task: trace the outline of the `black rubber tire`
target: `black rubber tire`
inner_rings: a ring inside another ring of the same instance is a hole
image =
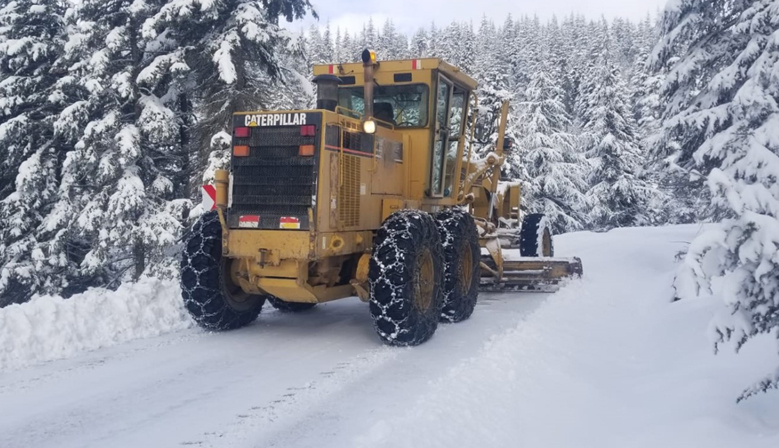
[[[293,313],[305,311],[310,309],[317,305],[316,303],[310,303],[288,302],[278,298],[274,296],[268,295],[267,300],[273,307],[281,312],[289,313]]]
[[[181,262],[181,289],[185,306],[195,321],[204,329],[221,331],[240,328],[254,321],[258,316],[264,303],[266,296],[245,294],[237,285],[233,284],[229,274],[230,259],[222,257],[222,228],[216,211],[209,211],[201,216],[189,231],[184,240],[185,245]]]
[[[370,310],[378,336],[386,343],[395,346],[412,346],[420,344],[431,338],[437,328],[443,304],[443,275],[444,263],[441,243],[435,220],[426,212],[415,210],[401,210],[388,217],[377,233],[369,268]],[[427,260],[432,274],[428,282],[420,283],[419,278],[423,258]],[[415,297],[415,291],[429,287],[430,295]],[[428,300],[423,310],[418,303],[426,296]]]
[[[520,254],[524,257],[540,257],[545,256],[549,257],[554,256],[554,252],[553,237],[551,225],[544,214],[528,214],[523,220],[520,232]],[[548,254],[542,254],[542,239],[540,236],[548,232],[550,241],[550,250]]]
[[[478,240],[478,232],[472,216],[467,211],[457,208],[443,210],[435,215],[443,248],[444,260],[443,306],[440,321],[450,323],[460,322],[470,317],[473,312],[477,301],[480,279],[480,248]],[[464,275],[465,259],[470,254],[470,277]]]

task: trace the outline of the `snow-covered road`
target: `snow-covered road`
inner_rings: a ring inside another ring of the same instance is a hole
[[[779,446],[779,410],[775,394],[761,395],[738,406],[733,402],[739,392],[775,364],[764,356],[772,341],[763,338],[752,343],[736,358],[729,354],[714,357],[705,333],[708,321],[718,305],[700,302],[668,303],[674,256],[698,229],[695,225],[657,229],[623,229],[604,234],[578,233],[558,239],[558,255],[581,255],[586,276],[554,294],[482,294],[474,316],[464,323],[441,326],[433,339],[419,347],[403,349],[383,347],[374,333],[366,305],[354,299],[327,304],[298,315],[285,315],[267,307],[255,325],[236,331],[216,335],[192,328],[74,355],[69,358],[0,373],[0,447],[269,447],[412,447],[604,447]]]
[[[355,299],[331,303],[298,315],[281,314],[268,307],[255,325],[233,332],[212,335],[195,329],[137,341],[37,367],[1,374],[0,384],[0,447],[134,447],[195,445],[210,446],[234,446],[234,440],[244,440],[260,446],[307,446],[369,427],[372,422],[403,412],[410,402],[396,399],[399,393],[408,398],[424,393],[428,382],[443,375],[462,360],[478,352],[486,341],[531,315],[544,296],[531,295],[510,299],[484,294],[474,317],[463,324],[442,326],[432,341],[415,349],[395,349],[384,347],[375,335],[366,305]]]

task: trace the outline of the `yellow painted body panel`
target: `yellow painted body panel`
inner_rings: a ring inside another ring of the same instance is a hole
[[[520,194],[518,186],[499,192],[499,203],[491,203],[488,195],[497,193],[495,185],[503,155],[480,165],[463,161],[466,144],[466,126],[462,126],[458,136],[449,135],[450,144],[456,145],[457,154],[447,162],[455,164],[451,177],[453,188],[444,195],[430,195],[431,171],[436,133],[436,88],[442,75],[460,91],[466,92],[465,109],[471,107],[476,82],[455,67],[438,59],[427,59],[380,62],[375,69],[374,79],[378,85],[423,84],[429,88],[428,121],[424,127],[403,128],[381,123],[377,126],[372,154],[349,150],[342,145],[346,133],[361,133],[362,123],[360,115],[345,110],[285,111],[245,111],[235,115],[314,112],[322,114],[318,158],[318,173],[315,206],[309,209],[310,230],[278,230],[228,229],[223,234],[223,253],[239,265],[233,272],[234,281],[248,293],[273,295],[290,302],[324,302],[357,294],[366,301],[369,258],[375,233],[390,214],[402,209],[420,209],[432,213],[448,206],[469,205],[475,217],[487,218],[493,205],[498,215],[508,218],[518,211]],[[363,86],[363,64],[314,65],[314,76],[333,72],[338,76],[355,76],[354,84],[346,87]],[[227,209],[227,172],[218,172],[217,177],[217,205],[221,214]],[[326,128],[339,128],[339,143],[326,145]],[[394,82],[394,74],[410,72],[411,82]]]

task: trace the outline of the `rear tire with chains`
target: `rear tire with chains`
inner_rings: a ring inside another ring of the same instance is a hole
[[[230,269],[233,259],[222,257],[222,228],[216,211],[209,211],[201,216],[189,231],[185,238],[185,245],[181,262],[181,288],[185,306],[193,318],[201,327],[211,330],[230,330],[244,326],[254,321],[258,316],[267,296],[247,294],[231,280]]]
[[[428,213],[415,210],[401,210],[387,218],[377,233],[369,268],[370,298],[370,309],[378,335],[387,344],[397,346],[411,346],[420,344],[430,339],[436,330],[443,305],[443,256],[440,238],[435,221]]]
[[[267,296],[267,301],[276,309],[281,312],[288,313],[292,313],[305,311],[310,309],[317,305],[316,303],[309,303],[291,302],[285,301],[274,296]]]
[[[472,216],[467,211],[457,208],[443,210],[435,215],[443,247],[445,266],[444,272],[443,291],[444,298],[442,312],[440,318],[441,322],[455,323],[460,322],[470,317],[476,305],[480,280],[480,248],[478,240],[478,232]]]

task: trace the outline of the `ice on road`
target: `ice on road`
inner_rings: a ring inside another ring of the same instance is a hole
[[[552,295],[505,293],[482,294],[473,317],[463,323],[441,326],[432,340],[416,348],[385,348],[374,333],[367,306],[356,299],[334,302],[297,315],[281,314],[267,307],[255,324],[237,331],[218,334],[189,329],[78,354],[71,358],[0,373],[0,447],[311,447],[601,447],[779,446],[779,409],[775,394],[760,395],[737,406],[734,401],[739,392],[776,363],[765,355],[770,339],[758,339],[738,355],[713,355],[705,327],[718,305],[699,301],[670,303],[674,257],[699,229],[695,225],[652,229],[621,229],[603,234],[583,233],[564,235],[555,241],[559,256],[581,256],[586,276]]]

